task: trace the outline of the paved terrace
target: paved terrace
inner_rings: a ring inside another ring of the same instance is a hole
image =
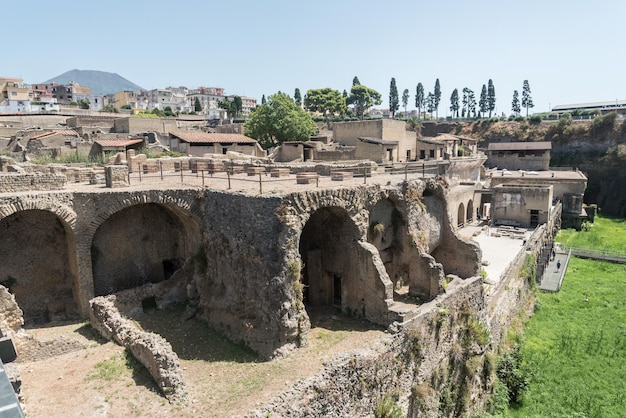
[[[433,165],[424,167],[421,164],[407,167],[402,165],[391,171],[383,171],[381,166],[378,171],[370,172],[361,167],[339,167],[331,169],[332,176],[317,175],[313,174],[307,183],[301,183],[298,179],[299,175],[295,173],[284,174],[279,177],[273,177],[269,171],[250,175],[246,172],[231,174],[222,171],[214,173],[206,171],[182,171],[166,170],[145,174],[138,172],[129,173],[129,186],[122,189],[125,190],[192,188],[196,187],[227,191],[249,195],[275,195],[317,189],[340,189],[349,186],[379,184],[396,184],[408,179],[434,178],[438,175],[439,169],[437,165]],[[77,183],[67,182],[66,190],[77,191],[98,191],[109,192],[116,189],[107,188],[102,184],[90,184],[86,182]],[[335,173],[350,173],[345,176],[336,176]],[[332,179],[341,177],[341,181]]]
[[[478,242],[482,250],[483,268],[487,274],[486,282],[494,284],[498,283],[502,274],[520,251],[525,251],[524,245],[533,230],[525,230],[521,233],[512,235],[502,235],[497,233],[498,228],[488,226],[482,223],[475,222],[458,230],[460,235]]]

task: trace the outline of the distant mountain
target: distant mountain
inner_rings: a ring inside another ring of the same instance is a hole
[[[143,90],[143,88],[122,77],[115,73],[91,70],[83,70],[75,69],[57,76],[46,81],[43,83],[52,83],[67,84],[73,81],[82,86],[87,86],[91,87],[94,94],[110,94],[125,90],[133,90],[131,91]]]

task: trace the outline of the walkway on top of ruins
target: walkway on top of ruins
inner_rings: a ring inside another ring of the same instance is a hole
[[[557,292],[560,290],[569,262],[571,255],[570,251],[560,249],[555,250],[554,257],[550,259],[543,273],[539,287],[542,291],[549,292]]]

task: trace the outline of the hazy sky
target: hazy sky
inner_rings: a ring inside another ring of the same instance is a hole
[[[72,69],[112,71],[147,89],[182,85],[192,88],[204,85],[225,88],[225,93],[260,98],[282,91],[292,95],[298,87],[304,96],[307,90],[325,87],[349,91],[354,75],[363,84],[380,92],[384,100],[382,107],[388,106],[390,79],[395,76],[400,96],[405,88],[410,91],[409,110],[414,108],[415,88],[420,81],[428,94],[439,77],[442,93],[439,116],[450,114],[449,98],[454,88],[470,87],[479,98],[482,85],[492,79],[495,85],[497,113],[510,113],[513,90],[521,92],[524,79],[529,80],[536,112],[546,112],[551,105],[626,99],[624,35],[626,4],[625,0],[585,1],[510,0],[386,1],[321,0],[313,2],[278,0],[203,1],[175,0],[34,1],[24,0],[3,3],[1,76],[22,77],[25,83],[39,83]]]

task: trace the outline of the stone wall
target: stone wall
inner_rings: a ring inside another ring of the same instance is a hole
[[[11,193],[38,190],[60,190],[65,188],[66,178],[64,175],[52,174],[26,173],[4,173],[0,175],[0,193]]]
[[[485,400],[486,388],[493,384],[493,372],[488,369],[494,356],[490,353],[489,325],[487,321],[481,279],[474,279],[455,282],[447,293],[420,307],[418,313],[401,333],[383,338],[378,343],[343,354],[327,362],[323,372],[298,383],[292,388],[252,413],[248,417],[279,416],[303,417],[320,416],[347,416],[362,417],[371,416],[386,397],[400,407],[405,417],[465,416],[480,408]]]
[[[178,129],[178,124],[175,119],[157,118],[138,118],[129,117],[123,118],[115,119],[114,126],[114,132],[136,134],[151,131],[160,132],[158,133],[166,134],[174,130]]]
[[[114,341],[128,349],[139,362],[146,368],[157,384],[160,390],[170,402],[184,402],[186,398],[186,387],[183,379],[178,357],[172,348],[169,342],[159,335],[141,330],[134,325],[130,320],[123,318],[115,305],[116,296],[97,297],[91,301],[90,320],[92,326],[104,337]]]
[[[526,228],[547,222],[549,216],[552,203],[552,186],[548,185],[540,186],[539,185],[533,186],[513,184],[503,184],[493,188],[494,192],[492,200],[491,214],[492,222],[497,225],[501,224],[522,226]],[[532,211],[536,211],[534,221]],[[581,210],[582,208],[582,197],[581,200]]]
[[[336,304],[345,312],[385,326],[400,319],[394,307],[393,286],[400,278],[408,284],[411,293],[428,301],[442,292],[444,277],[450,273],[465,279],[476,274],[480,256],[476,246],[462,240],[454,233],[448,220],[445,182],[415,180],[404,184],[383,186],[371,184],[272,196],[255,197],[200,188],[120,191],[99,188],[93,192],[49,193],[0,198],[0,219],[29,208],[50,216],[50,225],[59,224],[54,237],[54,254],[27,246],[17,259],[29,259],[31,267],[45,272],[53,259],[68,267],[59,270],[59,288],[66,292],[61,306],[46,304],[43,312],[68,315],[72,302],[82,316],[89,312],[88,301],[94,297],[149,283],[169,282],[181,271],[185,271],[188,300],[208,324],[233,340],[243,342],[264,357],[280,355],[306,342],[310,322],[306,308],[307,303]],[[369,237],[373,222],[385,223],[393,247]],[[16,264],[10,275],[22,282],[24,277],[44,277]],[[318,300],[305,295],[306,279],[326,295]],[[35,234],[39,224],[28,221],[13,236]],[[317,269],[312,270],[316,247],[325,253]],[[45,301],[45,296],[33,290],[33,298]],[[7,257],[15,257],[15,249],[6,248]],[[337,223],[337,228],[324,228],[325,222]]]
[[[530,290],[533,262],[545,241],[552,239],[556,229],[540,226],[534,233],[496,283],[483,281],[478,277],[465,280],[455,279],[449,283],[445,292],[432,301],[421,306],[416,316],[405,324],[401,332],[384,337],[376,343],[338,356],[327,362],[322,373],[296,383],[293,387],[247,416],[256,418],[271,415],[298,417],[323,416],[370,416],[386,400],[400,407],[405,417],[472,416],[481,412],[493,389],[495,378],[496,356],[510,326],[519,314],[529,311],[534,301]],[[526,270],[525,265],[530,265],[530,270]]]
[[[352,161],[357,159],[355,153],[355,149],[344,147],[347,149],[327,150],[313,150],[313,160],[318,161]]]

